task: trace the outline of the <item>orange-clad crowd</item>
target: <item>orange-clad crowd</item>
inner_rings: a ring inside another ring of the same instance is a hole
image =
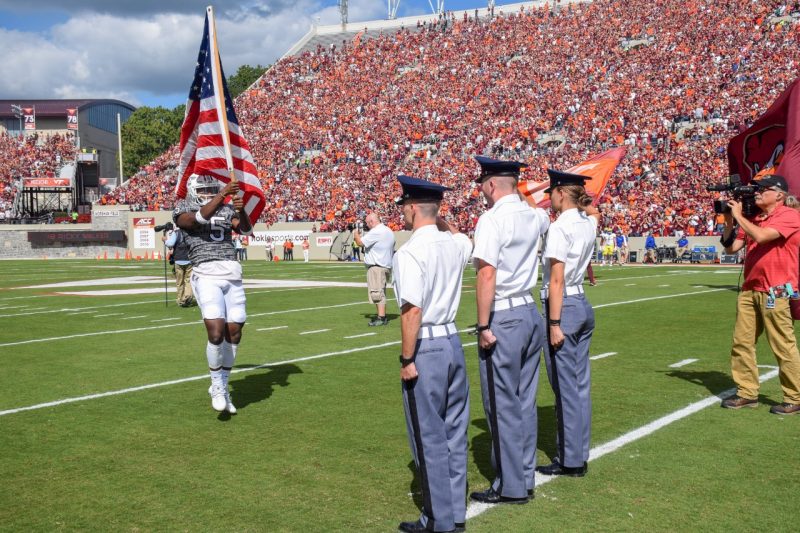
[[[598,0],[588,4],[530,9],[483,18],[444,16],[438,22],[383,35],[368,32],[356,40],[282,59],[236,101],[239,119],[252,150],[268,198],[262,222],[313,220],[323,222],[321,229],[341,229],[372,210],[382,213],[389,227],[400,227],[400,216],[391,199],[397,195],[396,174],[428,178],[454,188],[444,208],[469,232],[483,208],[473,181],[478,168],[471,156],[483,154],[529,162],[524,178],[546,180],[546,167],[566,168],[616,145],[628,145],[628,154],[601,197],[606,226],[630,234],[672,235],[676,230],[701,236],[715,231],[712,196],[703,187],[727,176],[726,146],[729,139],[753,122],[800,72],[800,30],[797,2],[728,0]],[[101,201],[127,203],[140,208],[169,209],[173,204],[177,149],[173,147]]]

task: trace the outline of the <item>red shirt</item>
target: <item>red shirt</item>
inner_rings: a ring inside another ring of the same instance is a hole
[[[766,293],[770,287],[790,283],[796,291],[798,287],[798,267],[800,259],[800,211],[782,205],[776,207],[769,215],[762,219],[758,217],[753,221],[757,226],[775,229],[780,233],[780,237],[765,244],[758,244],[747,236],[741,227],[737,235],[737,239],[746,240],[745,281],[741,290],[753,290]]]

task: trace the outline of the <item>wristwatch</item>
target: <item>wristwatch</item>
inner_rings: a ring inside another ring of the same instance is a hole
[[[476,325],[475,331],[479,334],[480,333],[483,331],[489,330],[490,329],[490,325],[486,324],[487,325]]]
[[[399,359],[400,362],[402,367],[404,368],[409,365],[415,362],[416,354],[414,354],[411,358],[407,358],[400,354]]]

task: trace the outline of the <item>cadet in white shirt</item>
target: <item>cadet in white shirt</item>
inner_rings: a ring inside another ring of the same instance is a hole
[[[427,181],[405,176],[398,176],[404,192],[398,202],[402,207],[406,229],[413,229],[412,238],[394,254],[393,269],[395,294],[401,310],[401,373],[405,415],[412,454],[419,473],[423,502],[422,514],[417,521],[400,523],[399,530],[406,532],[441,531],[463,531],[466,517],[467,428],[469,421],[469,394],[463,349],[454,321],[460,301],[463,270],[472,248],[470,240],[438,217],[439,205],[447,188]]]
[[[354,232],[354,240],[357,245],[365,248],[364,261],[367,267],[368,291],[370,302],[376,305],[377,316],[369,322],[370,326],[386,325],[388,321],[386,314],[386,304],[385,289],[391,269],[395,243],[394,234],[388,227],[382,224],[377,214],[373,212],[367,215],[366,222],[369,232],[362,237],[357,227]]]
[[[537,472],[547,475],[585,476],[588,468],[591,416],[589,347],[595,325],[594,312],[584,294],[582,281],[594,250],[596,232],[600,218],[599,210],[591,206],[592,199],[586,194],[584,183],[589,177],[549,170],[550,186],[545,192],[550,192],[552,208],[560,215],[550,226],[543,256],[544,266],[542,298],[548,321],[549,354],[545,357],[548,377],[555,395],[557,430],[557,456],[550,465],[538,467]]]
[[[538,383],[540,354],[545,342],[545,325],[531,292],[537,281],[539,240],[549,227],[549,215],[542,209],[532,208],[519,197],[517,186],[520,170],[527,164],[476,157],[482,169],[477,181],[490,209],[480,217],[475,231],[473,259],[477,272],[476,292],[480,379],[483,403],[492,436],[492,456],[495,478],[487,490],[470,494],[471,499],[486,503],[526,503],[533,492],[536,460],[537,424],[536,396]]]

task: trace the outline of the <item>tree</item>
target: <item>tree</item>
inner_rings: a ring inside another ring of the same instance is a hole
[[[228,88],[232,98],[234,98],[246,90],[254,82],[261,76],[268,67],[260,65],[253,67],[249,65],[241,65],[236,73],[227,79]]]
[[[149,163],[179,141],[180,129],[184,116],[185,105],[181,105],[171,110],[163,107],[140,107],[132,114],[122,127],[122,138],[124,162],[123,169],[125,176],[129,177],[136,173],[141,167]]]

